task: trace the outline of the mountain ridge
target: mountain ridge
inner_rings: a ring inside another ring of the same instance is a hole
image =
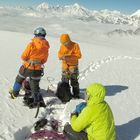
[[[94,10],[90,10],[76,3],[72,5],[65,5],[63,6],[59,5],[53,6],[48,4],[48,3],[45,2],[38,5],[39,6],[24,7],[20,6],[12,7],[0,7],[0,15],[4,14],[5,15],[9,15],[9,16],[15,13],[14,15],[28,16],[35,17],[44,17],[46,18],[50,16],[66,17],[70,17],[77,18],[81,20],[88,21],[86,22],[92,21],[96,21],[100,23],[113,24],[125,25],[129,25],[136,26],[136,27],[140,26],[140,10],[138,10],[132,14],[131,15],[127,15],[123,14],[119,11],[115,10],[111,11],[107,9],[101,10],[100,11]]]

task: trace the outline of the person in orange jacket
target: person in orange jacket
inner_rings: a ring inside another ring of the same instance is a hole
[[[62,80],[61,78],[62,82],[70,83],[69,82],[69,80],[72,87],[73,97],[75,98],[79,98],[79,89],[78,74],[79,76],[78,64],[79,62],[78,61],[81,57],[82,56],[81,53],[80,48],[78,44],[72,41],[71,40],[68,34],[62,34],[60,38],[60,40],[61,44],[60,49],[58,53],[58,57],[62,62]]]
[[[46,30],[44,28],[40,27],[39,27],[34,30],[34,35],[35,35],[31,42],[29,43],[24,51],[21,56],[21,58],[23,61],[23,65],[20,67],[19,72],[16,78],[13,88],[11,92],[8,93],[10,93],[12,98],[14,98],[18,96],[22,85],[22,83],[28,76],[30,79],[30,85],[33,101],[34,102],[39,102],[42,97],[39,90],[40,90],[39,85],[40,80],[43,74],[43,69],[42,67],[45,62],[46,64],[46,62],[48,58],[48,54],[49,48],[50,48],[49,43],[45,38],[46,34]]]

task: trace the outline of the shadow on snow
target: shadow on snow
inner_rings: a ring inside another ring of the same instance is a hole
[[[106,91],[106,96],[112,96],[123,91],[124,90],[128,89],[128,86],[114,85],[107,85],[106,87],[105,85]]]
[[[132,120],[125,124],[119,125],[116,126],[116,131],[118,138],[117,136],[117,140],[134,140],[140,133],[140,117],[139,117],[137,118],[136,118]]]
[[[128,89],[128,86],[114,85],[107,85],[105,86],[106,90],[106,96],[113,96],[118,93],[122,92],[124,90]],[[84,89],[80,89],[80,92],[81,96],[85,94],[86,92],[86,88],[82,88]]]

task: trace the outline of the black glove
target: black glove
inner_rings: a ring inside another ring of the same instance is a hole
[[[72,114],[71,112],[71,118],[74,114],[75,115],[78,117],[79,114],[77,112],[73,112]]]

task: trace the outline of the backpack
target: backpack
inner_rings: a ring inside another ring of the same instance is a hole
[[[65,136],[62,134],[63,133],[59,131],[59,127],[61,126],[61,122],[60,122],[57,120],[53,118],[52,118],[49,120],[45,119],[47,118],[43,118],[39,120],[34,124],[34,130],[36,131],[29,136],[30,140],[36,140],[40,139],[43,140],[41,139],[45,140],[43,139],[52,140],[66,140]],[[49,128],[46,127],[49,126]]]
[[[63,103],[70,101],[72,98],[72,96],[70,88],[69,83],[63,82],[59,82],[57,86],[56,95]]]

